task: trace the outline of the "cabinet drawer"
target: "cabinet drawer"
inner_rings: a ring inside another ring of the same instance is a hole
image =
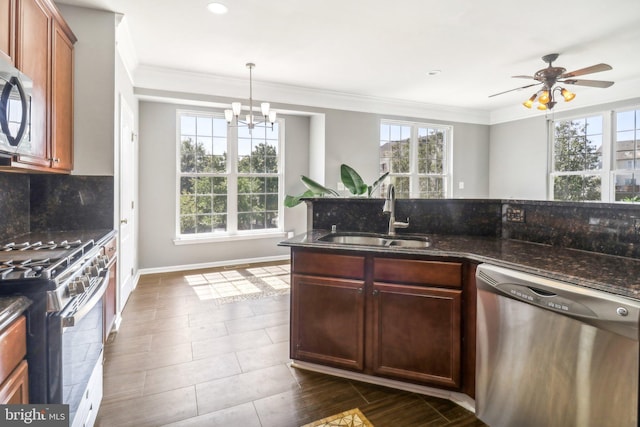
[[[292,256],[292,268],[293,272],[300,274],[340,277],[359,279],[364,279],[364,268],[365,260],[363,256],[345,255],[340,255],[306,251],[293,251]]]
[[[0,382],[4,381],[25,357],[26,353],[26,321],[24,315],[5,328],[0,334]]]
[[[413,284],[418,284],[453,287],[460,288],[462,284],[462,264],[453,262],[424,261],[414,260],[407,260],[387,258],[374,258],[374,281],[391,282]]]

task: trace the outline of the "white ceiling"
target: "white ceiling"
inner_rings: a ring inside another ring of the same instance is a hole
[[[207,0],[56,0],[60,3],[124,13],[139,65],[200,73],[214,76],[248,79],[245,62],[255,62],[254,82],[281,85],[394,101],[447,106],[489,113],[516,106],[525,114],[536,114],[519,106],[534,90],[515,91],[491,99],[489,95],[535,82],[509,77],[515,75],[531,75],[547,65],[539,58],[548,53],[561,53],[555,64],[570,71],[602,62],[610,64],[614,69],[581,78],[616,81],[609,89],[572,86],[578,97],[570,104],[558,104],[556,110],[640,96],[640,0],[540,0],[533,2],[509,0],[398,0],[394,2],[378,0],[323,0],[319,1],[289,0],[219,0],[230,8],[226,15],[214,15],[206,10]],[[442,70],[438,76],[427,76],[429,70]],[[254,98],[263,98],[254,88]]]

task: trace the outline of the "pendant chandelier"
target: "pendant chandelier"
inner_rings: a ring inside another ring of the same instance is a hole
[[[245,115],[245,120],[240,120],[240,115],[242,108],[241,102],[233,102],[231,105],[231,109],[226,109],[224,112],[226,121],[230,127],[248,127],[250,135],[255,127],[273,128],[276,118],[276,112],[270,109],[270,105],[267,101],[260,104],[262,117],[255,115],[253,109],[252,84],[252,70],[256,65],[253,63],[247,63],[246,66],[249,70],[250,83],[249,100],[249,114]]]

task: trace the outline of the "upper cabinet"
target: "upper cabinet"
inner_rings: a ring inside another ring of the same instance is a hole
[[[73,167],[73,45],[77,39],[59,13],[52,0],[0,0],[1,8],[0,19],[5,19],[5,9],[9,10],[8,19],[11,24],[11,10],[15,9],[15,38],[15,66],[33,81],[31,109],[31,140],[28,146],[20,147],[16,156],[12,159],[9,170],[69,173]],[[7,50],[12,53],[12,34],[8,34]],[[0,40],[4,42],[4,35]]]
[[[15,34],[15,16],[16,0],[0,0],[0,57],[14,64]]]

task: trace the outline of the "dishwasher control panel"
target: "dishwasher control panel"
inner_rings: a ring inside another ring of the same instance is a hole
[[[584,305],[578,302],[549,291],[518,284],[508,283],[499,283],[496,288],[510,295],[511,297],[555,311],[587,317],[597,318],[597,314]]]

